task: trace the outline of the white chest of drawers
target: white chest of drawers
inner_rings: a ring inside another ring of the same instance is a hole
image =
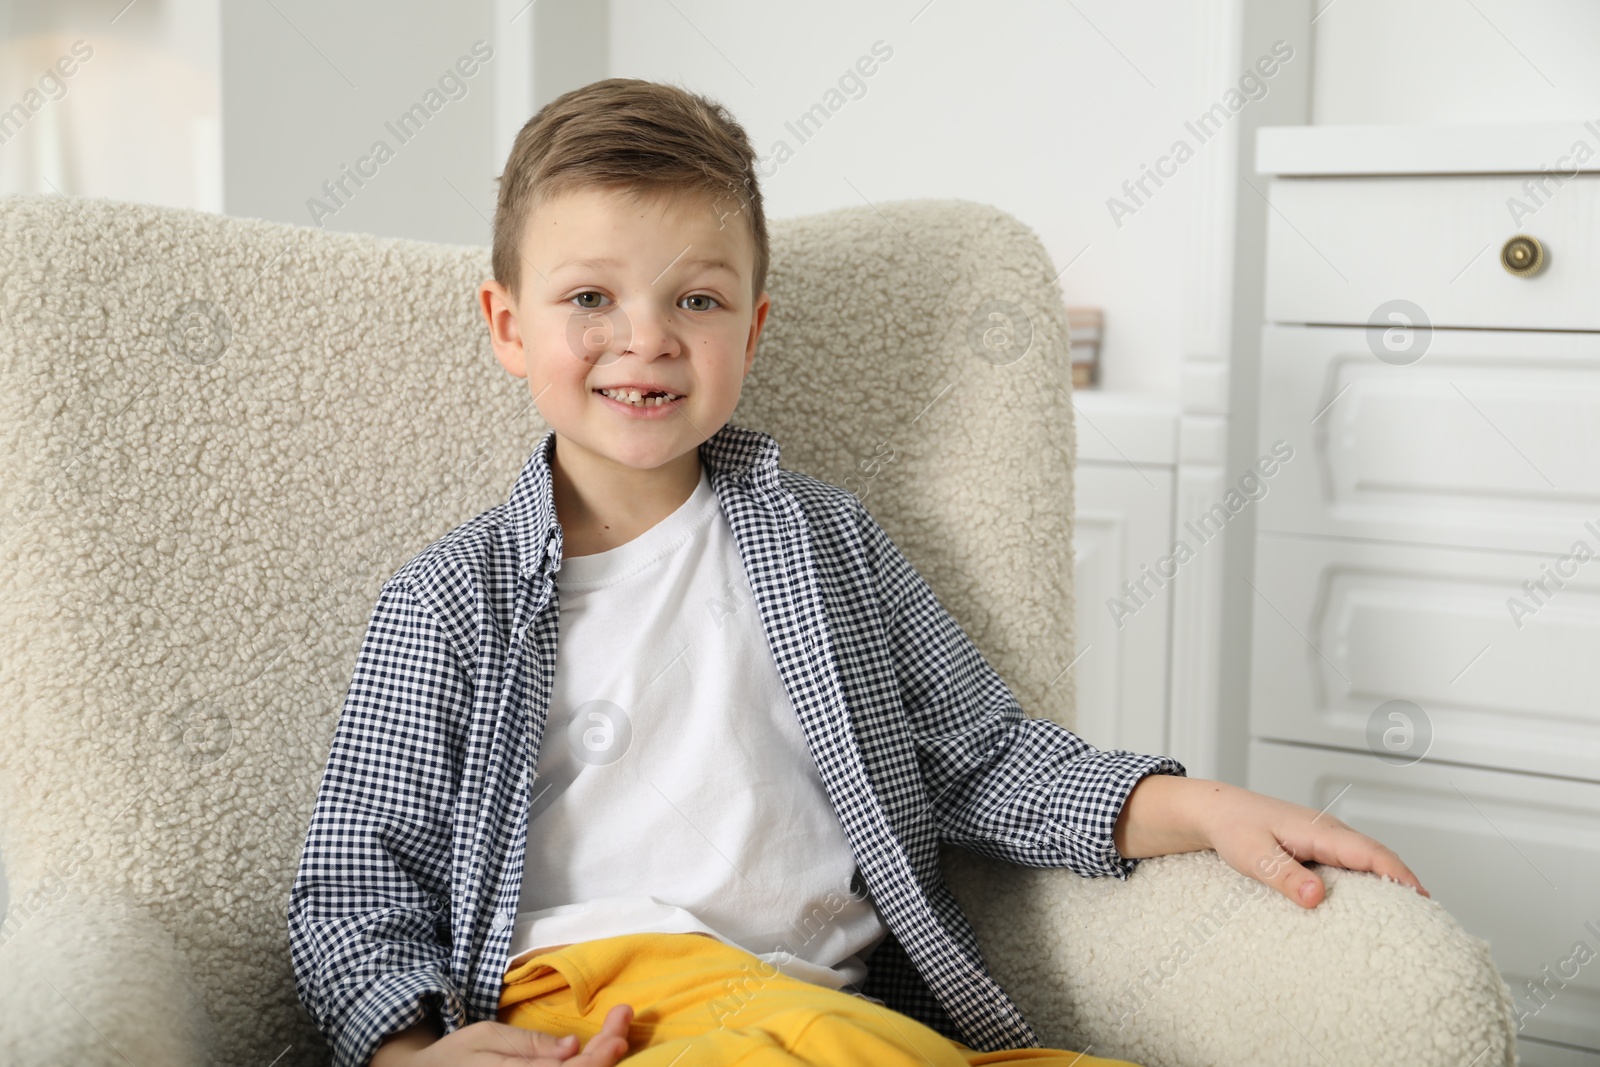
[[[1256,166],[1270,178],[1266,308],[1261,347],[1260,451],[1286,441],[1295,451],[1256,506],[1249,787],[1333,813],[1394,848],[1469,931],[1488,940],[1519,1010],[1522,1063],[1600,1066],[1600,126],[1568,125],[1419,128],[1263,128]],[[1536,273],[1514,274],[1501,261],[1509,240],[1534,237],[1544,259]]]

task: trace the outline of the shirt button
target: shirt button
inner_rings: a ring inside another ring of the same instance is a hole
[[[505,912],[497,912],[492,920],[491,927],[494,932],[498,933],[504,930],[511,924]]]

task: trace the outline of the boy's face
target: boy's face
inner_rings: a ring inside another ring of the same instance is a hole
[[[526,378],[539,413],[555,432],[564,469],[576,473],[605,468],[698,470],[697,447],[727,422],[739,398],[771,300],[766,293],[751,299],[754,247],[745,220],[699,195],[679,193],[653,194],[641,201],[625,191],[577,190],[552,199],[530,215],[520,243],[523,276],[514,299],[497,281],[485,281],[479,293],[496,357],[511,375]],[[669,392],[677,397],[638,405],[601,393],[601,389]]]

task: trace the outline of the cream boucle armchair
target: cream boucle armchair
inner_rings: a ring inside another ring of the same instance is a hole
[[[0,833],[12,901],[0,947],[0,1063],[18,1067],[326,1064],[327,1046],[295,998],[283,912],[327,751],[366,623],[381,584],[424,545],[505,498],[543,428],[525,390],[493,361],[474,298],[489,252],[97,200],[13,196],[0,201]],[[964,201],[915,201],[774,222],[771,319],[734,422],[774,434],[788,466],[857,490],[1033,714],[1074,723],[1071,542],[1074,441],[1064,306],[1051,261],[1032,231],[998,209]],[[1511,1002],[1486,949],[1437,904],[1375,876],[1330,870],[1325,904],[1307,913],[1230,869],[1212,852],[1145,861],[1128,882],[1017,868],[947,848],[946,870],[997,975],[1048,1044],[1155,1065],[1345,1063],[1492,1067],[1515,1063]]]

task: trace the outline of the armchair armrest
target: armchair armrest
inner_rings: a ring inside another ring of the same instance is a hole
[[[215,1030],[197,990],[189,963],[164,927],[145,908],[116,896],[100,896],[101,887],[71,885],[63,895],[13,910],[0,951],[0,1064],[17,1067],[127,1067],[128,1063],[202,1067],[213,1060]]]
[[[942,858],[950,887],[974,924],[992,972],[1033,1024],[1046,1045],[1158,1067],[1242,1067],[1291,1063],[1361,1063],[1415,1067],[1514,1067],[1516,1025],[1510,992],[1493,963],[1487,942],[1468,935],[1440,904],[1376,875],[1318,865],[1328,890],[1323,903],[1309,912],[1233,869],[1212,850],[1143,860],[1127,881],[1081,878],[1068,871],[1014,867],[949,848]]]

